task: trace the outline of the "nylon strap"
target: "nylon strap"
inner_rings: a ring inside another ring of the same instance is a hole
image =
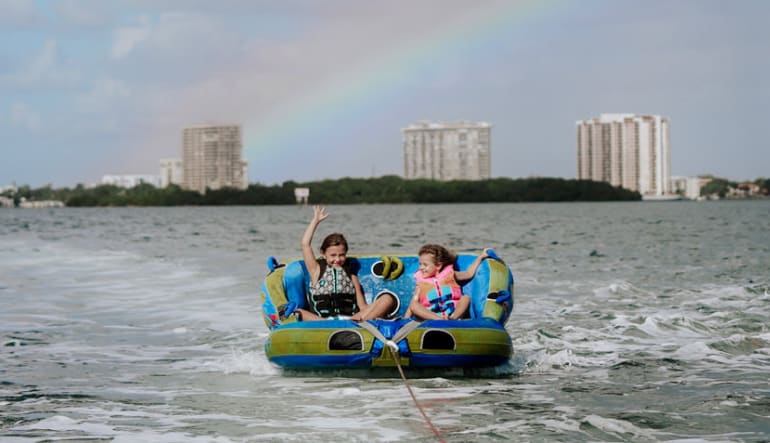
[[[371,333],[375,338],[379,340],[385,345],[392,349],[396,347],[397,350],[397,344],[407,336],[421,324],[419,321],[412,320],[400,328],[394,335],[392,339],[386,338],[376,326],[367,321],[362,321],[356,322],[357,324]]]

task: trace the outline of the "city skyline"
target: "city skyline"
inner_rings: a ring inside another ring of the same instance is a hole
[[[158,159],[181,157],[180,130],[193,125],[231,121],[242,126],[243,158],[249,165],[249,182],[267,184],[328,178],[403,175],[402,128],[415,121],[485,120],[493,126],[491,177],[576,177],[574,121],[605,113],[666,115],[671,121],[671,175],[683,176],[710,174],[738,181],[769,176],[770,150],[762,137],[765,116],[770,115],[770,30],[763,25],[770,12],[770,2],[747,0],[729,3],[707,0],[616,2],[610,0],[564,1],[397,1],[384,3],[333,0],[326,2],[287,1],[271,2],[230,1],[223,4],[180,1],[148,2],[34,1],[16,0],[0,10],[0,184],[69,186],[97,181],[105,174],[158,174]]]

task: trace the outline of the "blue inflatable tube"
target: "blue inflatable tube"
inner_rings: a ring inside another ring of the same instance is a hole
[[[271,333],[265,347],[268,359],[278,366],[289,369],[322,369],[396,367],[394,356],[387,347],[393,348],[400,366],[408,368],[492,367],[508,362],[513,352],[511,339],[505,328],[513,306],[513,276],[509,268],[500,260],[484,260],[472,280],[462,286],[463,293],[471,298],[470,318],[459,320],[431,320],[420,322],[398,317],[405,313],[415,286],[414,275],[418,265],[418,257],[413,255],[398,255],[404,270],[395,278],[384,278],[374,273],[381,256],[360,256],[347,258],[357,262],[358,275],[368,301],[384,290],[396,294],[401,302],[395,319],[388,320],[382,319],[359,323],[344,319],[329,319],[318,321],[298,321],[287,312],[294,307],[307,308],[307,292],[310,277],[302,260],[296,260],[283,265],[268,261],[272,269],[262,284],[260,293],[264,320]],[[465,269],[476,257],[468,254],[458,256],[457,269]]]

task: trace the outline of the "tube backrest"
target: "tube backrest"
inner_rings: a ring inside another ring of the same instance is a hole
[[[385,279],[374,274],[372,270],[374,265],[381,260],[381,256],[366,256],[348,257],[351,267],[358,270],[358,277],[364,291],[367,302],[371,303],[376,296],[383,291],[388,291],[398,296],[400,303],[397,315],[403,315],[407,309],[414,293],[415,285],[414,275],[419,266],[419,260],[417,256],[412,255],[398,256],[403,264],[403,271],[397,279]],[[473,279],[462,284],[462,292],[471,297],[470,318],[477,318],[482,317],[490,291],[492,279],[489,260],[483,260],[479,266]],[[287,299],[296,303],[298,307],[308,308],[308,293],[310,282],[310,277],[303,259],[287,263],[283,278],[283,283]],[[477,256],[470,254],[460,254],[455,267],[459,270],[464,270],[470,267]],[[500,286],[500,282],[496,282],[493,286]],[[496,275],[495,279],[501,276]],[[510,271],[506,269],[510,276]]]

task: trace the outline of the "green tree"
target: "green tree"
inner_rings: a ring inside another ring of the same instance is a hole
[[[724,198],[728,193],[730,187],[736,187],[738,183],[730,182],[726,179],[718,178],[714,178],[706,184],[701,188],[700,195],[703,196],[717,195],[721,198]]]

